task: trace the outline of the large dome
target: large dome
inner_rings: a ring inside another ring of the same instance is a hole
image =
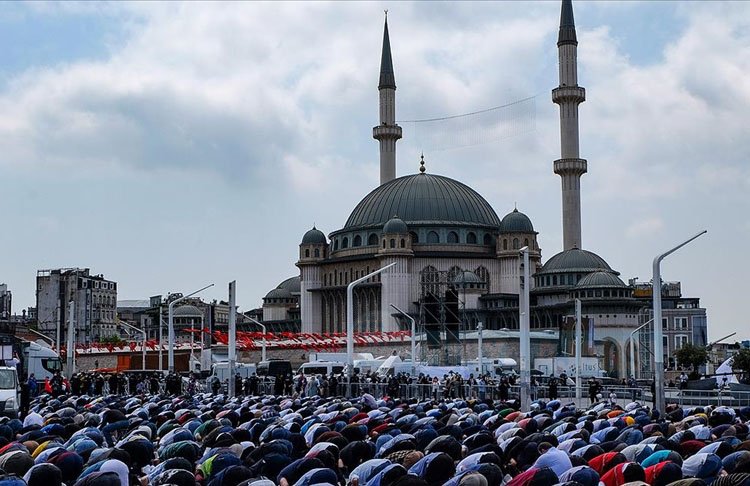
[[[353,210],[343,229],[366,228],[381,228],[391,218],[396,215],[410,227],[414,225],[449,225],[490,227],[497,228],[500,224],[500,219],[486,200],[474,190],[464,184],[447,177],[431,174],[422,173],[398,178],[380,186],[368,194]]]

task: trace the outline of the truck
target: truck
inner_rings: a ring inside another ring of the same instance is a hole
[[[534,361],[534,368],[540,371],[542,376],[549,376],[553,374],[557,376],[564,372],[569,377],[575,376],[576,368],[576,358],[566,356],[565,357],[537,358]],[[582,378],[596,377],[598,378],[604,376],[604,372],[600,369],[598,357],[581,357],[581,372],[580,374]]]
[[[25,380],[33,373],[38,382],[50,378],[57,372],[62,370],[62,363],[58,353],[46,346],[37,342],[32,342],[19,338],[12,334],[0,333],[0,365],[13,366],[17,369],[19,379]]]
[[[465,365],[475,377],[480,375],[489,375],[496,378],[508,374],[515,374],[517,367],[517,362],[511,358],[497,358],[483,357],[481,369],[480,370],[479,360],[470,360],[465,363]]]

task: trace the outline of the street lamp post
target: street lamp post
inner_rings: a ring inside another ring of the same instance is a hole
[[[580,406],[581,394],[581,356],[582,326],[582,316],[581,303],[580,299],[575,299],[575,312],[576,316],[575,331],[575,351],[576,373],[575,377],[576,395],[576,406]]]
[[[174,352],[175,338],[174,334],[173,311],[174,305],[181,301],[186,299],[215,285],[212,283],[187,295],[181,297],[169,303],[168,308],[168,371],[172,373],[175,371],[174,362]]]
[[[231,399],[236,396],[235,382],[236,356],[236,281],[231,281],[228,288],[229,298],[228,347],[228,394]]]
[[[68,307],[69,312],[68,323],[67,349],[66,352],[66,376],[69,381],[74,373],[75,361],[75,301],[71,300]]]
[[[147,333],[144,325],[144,329],[141,329],[122,321],[118,321],[119,324],[126,327],[139,332],[143,334],[142,349],[142,368],[145,372],[146,368],[146,337]]]
[[[528,411],[530,406],[530,368],[531,364],[530,347],[530,318],[529,289],[530,285],[529,278],[529,248],[526,246],[520,249],[523,258],[523,273],[521,285],[520,302],[520,331],[519,335],[520,339],[519,347],[520,367],[520,388],[521,410]]]
[[[634,338],[635,334],[645,327],[650,323],[655,320],[652,318],[631,332],[630,337],[630,357],[632,373],[632,378],[637,379],[636,372],[635,349],[634,351],[635,343]]]
[[[390,304],[391,307],[398,312],[408,319],[411,323],[411,349],[412,371],[412,377],[415,376],[416,370],[416,320],[408,314],[400,309],[396,306],[394,304]]]
[[[370,273],[358,279],[351,282],[347,287],[347,361],[348,365],[347,368],[347,395],[351,398],[351,384],[353,369],[354,329],[354,317],[353,290],[355,286],[384,271],[396,265],[396,261]]]
[[[482,322],[478,322],[477,326],[478,336],[478,351],[479,371],[478,373],[480,377],[484,374],[483,361],[483,326]]]
[[[654,338],[654,355],[655,379],[654,388],[656,396],[654,399],[654,408],[664,413],[664,374],[663,351],[662,324],[662,305],[661,284],[660,265],[663,259],[684,246],[706,233],[707,229],[699,233],[666,252],[656,256],[653,261],[652,293],[653,297],[653,316]]]
[[[267,333],[265,325],[253,318],[246,315],[243,315],[253,323],[260,326],[263,334],[262,347],[262,361],[267,361],[266,352],[267,340],[266,333]]]

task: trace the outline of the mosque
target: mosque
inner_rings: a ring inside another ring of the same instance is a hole
[[[264,297],[263,321],[286,325],[305,333],[346,332],[346,288],[349,283],[387,265],[396,264],[354,288],[355,332],[401,330],[393,305],[422,322],[429,320],[428,299],[444,300],[457,295],[463,329],[473,330],[480,321],[486,330],[518,330],[519,297],[522,268],[521,248],[528,247],[530,257],[532,330],[564,333],[574,313],[574,301],[579,298],[591,333],[592,353],[601,357],[603,367],[613,375],[623,377],[629,368],[625,361],[632,331],[642,323],[642,310],[650,306],[650,300],[635,298],[632,285],[626,285],[602,257],[582,247],[580,189],[581,176],[587,172],[587,161],[579,155],[578,105],[585,100],[585,90],[577,80],[577,39],[571,0],[563,0],[558,38],[559,86],[552,91],[552,101],[560,106],[561,158],[553,162],[553,170],[561,179],[563,238],[563,250],[544,261],[537,240],[538,233],[529,217],[517,209],[501,217],[479,193],[456,179],[428,172],[423,159],[418,173],[396,178],[396,145],[403,131],[396,121],[396,87],[387,20],[384,29],[378,90],[380,122],[372,131],[380,147],[380,183],[355,206],[343,227],[327,234],[314,226],[301,237],[298,261],[299,275],[286,280]],[[564,352],[562,341],[558,352]]]

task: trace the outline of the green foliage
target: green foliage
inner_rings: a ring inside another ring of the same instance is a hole
[[[709,357],[707,349],[702,346],[698,346],[690,344],[684,344],[681,348],[674,353],[676,361],[680,366],[692,369],[696,373],[698,368],[707,362]]]
[[[732,366],[734,373],[742,375],[741,381],[744,383],[750,379],[750,349],[746,348],[743,348],[733,355]]]
[[[108,344],[112,344],[116,345],[124,343],[124,341],[118,336],[112,336],[110,337],[105,337],[100,339],[99,342],[101,343]]]

